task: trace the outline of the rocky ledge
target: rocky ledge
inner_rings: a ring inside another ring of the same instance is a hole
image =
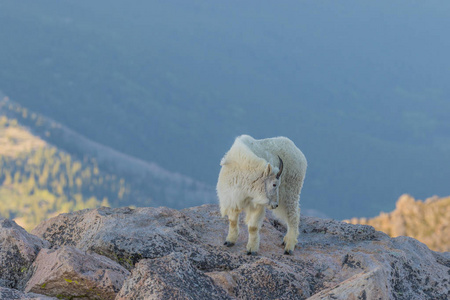
[[[60,215],[42,223],[30,234],[10,220],[0,219],[0,299],[293,299],[450,299],[450,252],[436,253],[415,239],[404,237],[392,238],[368,225],[356,225],[325,219],[302,217],[299,242],[293,256],[284,255],[281,241],[287,229],[268,213],[261,230],[261,246],[258,256],[246,256],[245,246],[247,237],[246,227],[242,227],[240,237],[235,246],[230,248],[223,246],[227,230],[227,221],[221,218],[217,205],[205,205],[178,211],[167,208],[99,208]]]

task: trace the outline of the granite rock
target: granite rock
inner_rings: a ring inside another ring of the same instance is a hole
[[[215,285],[212,279],[196,268],[191,262],[188,256],[183,254],[175,252],[164,257],[153,259],[144,259],[140,261],[132,272],[132,274],[126,281],[116,299],[124,300],[143,299],[193,299],[231,299],[225,291],[220,287]]]
[[[129,272],[119,264],[106,257],[93,253],[87,253],[81,250],[68,246],[64,246],[57,249],[42,249],[31,267],[33,271],[33,275],[28,282],[25,288],[25,292],[33,292],[61,298],[69,298],[71,297],[93,299],[114,299],[121,288],[125,279],[129,276]]]
[[[159,298],[168,291],[182,299],[207,299],[205,295],[212,294],[218,298],[249,299],[448,299],[450,295],[450,259],[448,253],[432,252],[428,247],[414,239],[406,237],[392,238],[368,225],[354,225],[333,220],[308,217],[301,218],[299,242],[293,255],[284,255],[281,243],[287,228],[268,213],[261,229],[261,247],[257,256],[246,256],[247,231],[244,226],[234,247],[222,246],[228,230],[227,221],[220,216],[218,205],[204,205],[178,211],[167,208],[121,208],[117,209],[101,208],[60,215],[39,225],[32,233],[46,240],[54,247],[69,246],[107,256],[131,271],[118,295],[119,299]]]
[[[9,219],[4,219],[0,218],[0,286],[11,288],[22,288],[29,273],[29,268],[40,250],[44,248],[50,247],[49,242],[28,233],[23,228],[19,226],[13,221]]]
[[[5,300],[20,300],[24,299],[43,300],[55,300],[59,298],[44,296],[46,295],[41,295],[33,293],[25,293],[19,290],[2,287],[0,285],[0,299]]]

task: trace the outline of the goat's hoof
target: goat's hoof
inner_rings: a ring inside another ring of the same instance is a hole
[[[293,255],[293,251],[291,250],[285,250],[284,254],[287,255]]]
[[[236,244],[228,241],[225,241],[224,245],[228,247],[231,247],[235,245]]]
[[[248,255],[256,256],[257,254],[257,252],[254,252],[248,251],[247,254]]]
[[[284,246],[285,246],[285,241],[283,241],[281,245]]]

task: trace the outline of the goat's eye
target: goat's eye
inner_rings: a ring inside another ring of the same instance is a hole
[[[278,185],[274,184],[273,183],[273,187],[276,187]]]

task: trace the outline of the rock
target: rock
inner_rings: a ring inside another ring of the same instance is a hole
[[[162,258],[141,260],[133,271],[131,276],[127,279],[121,291],[116,299],[120,300],[133,299],[232,299],[219,287],[214,285],[212,280],[192,264],[187,256],[180,253],[173,253]]]
[[[331,220],[308,217],[301,218],[299,242],[293,255],[283,255],[282,239],[287,229],[268,213],[261,229],[261,247],[257,256],[247,256],[245,247],[248,235],[245,227],[241,227],[241,233],[234,247],[222,246],[228,230],[227,221],[220,217],[218,205],[204,205],[179,211],[166,208],[139,208],[134,210],[127,208],[114,209],[102,208],[60,215],[39,225],[33,233],[47,240],[54,246],[70,245],[85,251],[92,251],[109,257],[132,271],[119,294],[119,299],[146,298],[163,298],[171,294],[183,299],[200,299],[206,294],[219,298],[260,299],[448,299],[450,295],[450,255],[431,251],[423,244],[411,238],[404,237],[392,238],[368,225],[354,225]]]
[[[229,271],[210,272],[206,274],[211,277],[216,284],[226,290],[231,297],[239,299],[305,299],[310,296],[313,292],[310,286],[310,282],[305,278],[314,278],[314,274],[310,274],[307,268],[299,264],[292,265],[272,259],[261,257],[254,262],[243,265],[236,269]]]
[[[375,270],[365,273],[355,275],[339,284],[334,287],[323,290],[307,299],[310,300],[333,299],[377,299],[381,300],[386,299],[393,299],[388,292],[386,288],[386,283],[384,279],[384,275],[382,269],[375,269]]]
[[[40,300],[55,300],[59,298],[50,297],[33,293],[26,293],[13,289],[2,287],[0,285],[0,299],[9,300],[29,299]]]
[[[23,282],[27,275],[30,266],[41,249],[50,247],[50,244],[46,241],[28,233],[23,228],[19,226],[13,221],[9,219],[0,219],[0,286],[11,288],[19,288],[23,287]]]
[[[177,223],[183,223],[186,218],[183,214],[176,210],[167,208],[140,208],[136,209],[124,208],[115,209],[103,207],[95,210],[84,210],[68,214],[63,214],[40,224],[34,229],[33,233],[47,240],[54,246],[70,245],[85,251],[89,250],[111,258],[130,270],[134,267],[135,263],[144,258],[155,258],[167,255],[174,251],[179,252],[189,248],[185,245],[191,240],[197,240],[198,238],[193,230],[185,226],[177,226]]]
[[[173,252],[188,253],[192,258],[192,262],[204,270],[220,268],[227,269],[235,267],[246,261],[247,257],[232,256],[228,253],[220,251],[222,243],[208,244],[202,244],[200,233],[205,233],[208,229],[205,225],[206,220],[202,218],[200,222],[177,210],[164,207],[158,208],[140,208],[134,209],[124,208],[114,209],[104,207],[97,209],[80,211],[68,214],[63,214],[42,223],[34,229],[33,233],[47,240],[54,246],[70,245],[85,251],[92,251],[110,258],[116,261],[129,270],[133,268],[135,263],[146,258],[152,259],[165,256]],[[224,223],[222,219],[220,223],[222,227]]]
[[[93,253],[86,253],[78,249],[68,246],[57,249],[45,249],[41,250],[32,266],[33,271],[33,275],[25,287],[25,292],[33,292],[61,298],[62,297],[84,297],[90,299],[114,299],[122,286],[125,279],[129,274],[127,270],[117,263],[106,257]]]
[[[450,251],[450,197],[441,198],[435,197],[428,198],[426,201],[416,200],[410,195],[404,194],[398,199],[395,210],[389,213],[382,213],[376,217],[368,219],[364,218],[347,220],[347,222],[354,224],[363,224],[373,226],[378,230],[385,232],[392,237],[403,236],[409,236],[415,238],[424,243],[433,250],[438,251]]]

